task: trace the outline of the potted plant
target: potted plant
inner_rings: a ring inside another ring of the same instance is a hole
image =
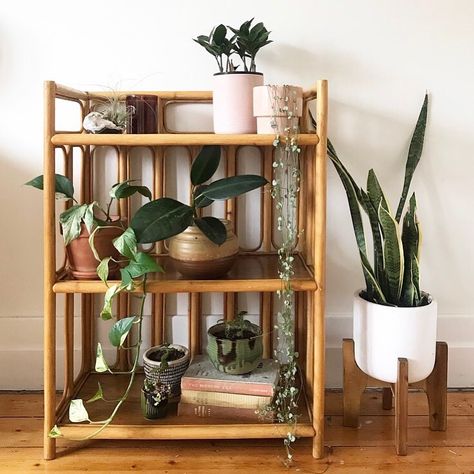
[[[190,205],[165,197],[149,202],[138,210],[130,223],[140,243],[150,243],[170,238],[169,253],[176,266],[177,270],[187,277],[196,278],[216,278],[222,276],[232,267],[239,250],[237,238],[233,232],[229,221],[209,216],[201,217],[200,210],[216,201],[230,199],[267,184],[267,179],[257,175],[242,175],[225,178],[206,184],[216,171],[220,161],[220,146],[203,146],[192,165],[190,176],[192,187],[192,196]]]
[[[74,197],[74,188],[72,183],[66,176],[55,174],[55,190],[57,198],[67,200],[75,203],[60,214],[59,219],[65,244],[69,270],[73,277],[79,279],[97,279],[97,262],[107,256],[113,256],[116,260],[119,255],[112,242],[116,238],[121,235],[126,227],[126,222],[118,216],[114,216],[111,211],[114,200],[125,199],[136,193],[141,194],[151,200],[151,191],[145,186],[135,185],[132,180],[114,184],[109,191],[109,201],[106,206],[101,206],[97,201],[87,204],[79,204]],[[43,174],[26,183],[28,185],[43,190]],[[114,275],[119,269],[119,264],[110,259],[109,264],[109,272]],[[89,242],[92,238],[94,245],[92,249]]]
[[[263,350],[262,337],[262,329],[257,325],[243,318],[248,313],[241,310],[233,320],[225,321],[220,321],[208,329],[208,339],[207,352],[212,363],[219,371],[236,375],[248,373],[257,368],[262,359]]]
[[[94,106],[92,111],[84,117],[83,123],[83,127],[87,132],[97,134],[119,134],[124,133],[128,126],[132,116],[135,112],[135,107],[128,105],[115,91],[110,96],[98,101]]]
[[[190,361],[190,355],[189,351],[186,347],[176,344],[171,344],[165,343],[158,346],[151,347],[144,353],[143,358],[144,367],[146,378],[150,383],[160,383],[169,385],[170,389],[170,397],[175,398],[181,394],[181,379],[189,365]]]
[[[297,128],[299,123],[299,119],[302,115],[303,103],[303,90],[300,86],[282,85],[261,85],[253,88],[253,114],[256,118],[257,122],[257,133],[262,134],[279,134],[288,127]]]
[[[402,217],[413,174],[421,158],[427,118],[428,96],[425,97],[409,147],[402,193],[395,215],[391,210],[374,171],[369,171],[366,190],[358,186],[338,157],[332,144],[328,141],[328,154],[338,173],[346,191],[366,285],[365,289],[356,292],[354,299],[354,333],[355,357],[358,366],[367,374],[377,379],[393,383],[397,381],[397,361],[400,356],[409,359],[409,383],[425,379],[432,371],[435,360],[437,313],[437,304],[433,297],[421,289],[419,273],[419,250],[421,238],[419,223],[416,214],[416,200],[414,192],[410,198],[408,208]],[[372,233],[373,249],[373,263],[369,261],[363,225],[361,207],[368,217]]]
[[[208,36],[200,35],[194,40],[216,59],[219,70],[214,76],[213,95],[213,106],[214,132],[223,134],[256,133],[256,121],[252,113],[252,104],[253,100],[252,91],[255,86],[263,85],[264,81],[263,74],[256,70],[255,58],[259,50],[264,46],[272,42],[269,38],[270,33],[265,27],[263,23],[258,23],[252,26],[253,19],[246,21],[238,28],[228,27],[233,36],[228,37],[228,30],[226,26],[221,24],[214,28]],[[234,64],[232,55],[240,57],[242,69],[238,70],[239,65]]]
[[[149,420],[163,418],[166,416],[170,392],[170,386],[164,383],[159,383],[161,382],[154,383],[147,379],[145,379],[144,384],[141,390],[141,407],[144,417]]]

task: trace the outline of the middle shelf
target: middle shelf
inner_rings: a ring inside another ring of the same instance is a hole
[[[172,259],[166,256],[160,256],[156,259],[164,269],[166,273],[158,273],[151,275],[147,282],[147,292],[152,293],[227,292],[274,292],[282,289],[282,283],[278,275],[278,258],[276,254],[263,253],[239,255],[234,265],[227,275],[219,279],[211,280],[190,280],[178,273]],[[107,287],[101,280],[77,280],[64,278],[57,281],[52,288],[55,293],[106,293]],[[319,288],[312,273],[299,254],[295,257],[294,275],[291,283],[293,291],[315,291]],[[119,282],[110,281],[108,284],[112,285]]]

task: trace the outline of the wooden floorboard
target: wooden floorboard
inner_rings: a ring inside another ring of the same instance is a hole
[[[0,473],[31,473],[35,472],[74,473],[118,473],[129,472],[170,473],[236,473],[262,474],[283,472],[316,473],[334,472],[357,473],[387,472],[392,473],[457,473],[474,474],[474,392],[449,392],[448,397],[448,430],[444,432],[431,432],[428,427],[426,395],[418,392],[409,394],[408,456],[396,457],[393,445],[394,410],[383,410],[381,406],[381,392],[369,391],[363,395],[359,428],[342,427],[342,393],[329,391],[326,397],[326,437],[327,457],[319,462],[311,458],[311,439],[297,440],[294,452],[295,463],[288,468],[284,466],[285,453],[280,440],[219,440],[173,441],[99,440],[79,443],[66,440],[58,440],[58,459],[47,462],[42,459],[42,395],[37,393],[0,393]]]

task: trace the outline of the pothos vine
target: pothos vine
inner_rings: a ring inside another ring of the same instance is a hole
[[[275,131],[275,139],[273,143],[275,150],[273,166],[272,197],[275,203],[277,226],[280,237],[278,252],[279,266],[279,277],[282,282],[282,288],[277,293],[282,306],[277,315],[277,321],[275,328],[278,332],[275,356],[281,363],[280,385],[274,400],[268,409],[273,411],[278,422],[287,424],[288,430],[284,441],[288,461],[292,460],[291,447],[295,439],[299,390],[296,384],[297,363],[298,355],[295,348],[294,311],[295,295],[291,283],[294,272],[294,253],[298,238],[298,223],[297,218],[300,177],[298,135],[299,129],[296,91],[294,87],[286,86],[268,86],[273,111],[272,126]]]

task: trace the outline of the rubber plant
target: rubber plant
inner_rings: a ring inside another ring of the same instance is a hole
[[[278,342],[275,357],[280,361],[281,369],[279,386],[274,399],[264,412],[274,413],[278,422],[287,424],[288,430],[284,443],[287,453],[287,461],[292,462],[291,446],[295,439],[295,430],[298,416],[297,411],[300,391],[296,384],[297,362],[298,354],[295,348],[294,308],[295,298],[291,282],[294,272],[294,255],[298,237],[298,226],[297,217],[300,174],[299,160],[300,148],[298,144],[299,126],[295,125],[288,126],[278,129],[276,117],[286,114],[289,124],[292,118],[298,115],[296,93],[290,86],[284,86],[282,96],[278,95],[278,88],[269,86],[273,111],[272,126],[275,130],[275,138],[273,144],[275,148],[273,167],[272,196],[274,200],[277,220],[277,228],[280,234],[278,251],[279,267],[279,277],[282,283],[282,289],[276,292],[281,303],[281,308],[277,315],[277,323],[274,328],[278,330]]]
[[[210,145],[203,147],[192,164],[190,175],[192,187],[192,196],[190,206],[174,199],[165,197],[154,200],[141,207],[132,219],[131,224],[139,243],[151,243],[167,239],[184,231],[188,227],[194,224],[215,244],[220,245],[226,241],[227,233],[224,224],[218,219],[211,216],[201,217],[199,210],[210,205],[216,200],[225,200],[233,198],[262,186],[267,183],[266,179],[258,175],[244,175],[228,177],[206,184],[216,172],[220,162],[221,151],[220,146]]]
[[[99,382],[97,391],[89,400],[75,399],[70,402],[69,411],[69,418],[71,422],[76,423],[86,422],[97,426],[97,430],[85,438],[80,439],[90,439],[97,435],[109,425],[128,396],[133,384],[138,366],[142,337],[142,330],[146,292],[147,277],[149,273],[162,272],[163,270],[151,256],[139,250],[136,237],[132,228],[127,228],[121,236],[114,240],[114,246],[123,258],[119,263],[123,266],[120,271],[121,275],[121,282],[109,286],[108,277],[108,264],[111,257],[103,258],[97,268],[97,272],[102,281],[108,286],[104,299],[104,303],[100,315],[103,320],[109,320],[113,318],[112,309],[112,300],[123,292],[128,292],[139,300],[139,309],[137,313],[115,321],[108,334],[109,340],[112,346],[133,352],[133,361],[131,369],[125,372],[111,369],[105,358],[101,343],[97,345],[95,368],[97,373],[126,374],[130,376],[129,381],[122,395],[117,400],[109,400],[105,398],[102,386]],[[102,420],[91,420],[85,405],[99,401],[116,403],[108,417]],[[61,437],[62,433],[56,425],[50,432],[51,437]],[[129,342],[132,338],[135,342]]]
[[[423,306],[429,303],[429,296],[420,290],[419,275],[419,249],[421,241],[421,230],[416,214],[416,195],[412,192],[407,210],[402,218],[412,178],[422,154],[428,109],[428,94],[424,99],[410,143],[405,169],[405,176],[401,196],[395,213],[392,212],[374,170],[369,171],[365,190],[357,184],[340,160],[332,143],[328,139],[328,154],[341,180],[346,192],[366,286],[361,296],[371,302],[383,305],[407,307]],[[369,260],[361,210],[367,215],[372,234],[373,250],[373,264]]]

